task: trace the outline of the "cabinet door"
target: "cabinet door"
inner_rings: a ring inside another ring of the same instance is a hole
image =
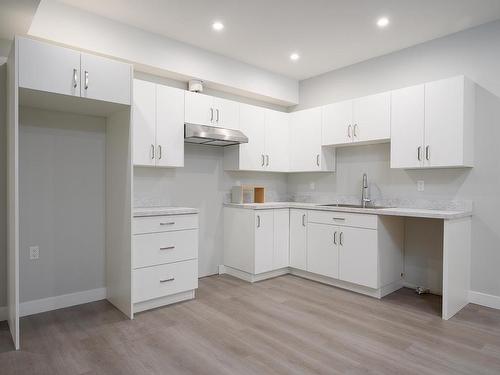
[[[156,151],[156,165],[167,167],[184,167],[184,91],[179,89],[161,85],[156,85]]]
[[[308,224],[307,243],[307,271],[312,272],[317,274],[334,278],[338,278],[339,272],[339,252],[338,247],[335,243],[338,239],[339,235],[337,227],[331,225],[310,223]]]
[[[290,124],[290,163],[291,171],[317,171],[321,170],[321,107],[315,108],[291,113]]]
[[[134,96],[132,112],[133,130],[133,159],[134,165],[151,166],[155,165],[154,153],[156,120],[156,91],[155,84],[150,82],[139,80],[134,80]]]
[[[203,125],[213,125],[215,117],[215,112],[213,106],[213,97],[211,96],[198,93],[194,92],[186,91],[185,94],[185,122],[187,123]]]
[[[337,236],[339,245],[339,277],[341,280],[373,288],[378,288],[378,251],[377,230],[348,227],[338,227],[339,235]]]
[[[249,141],[248,143],[239,145],[240,170],[264,170],[266,161],[265,154],[265,109],[258,107],[244,104],[240,104],[240,130],[248,137]]]
[[[215,112],[213,125],[219,127],[234,129],[239,129],[239,103],[229,100],[213,97],[213,107]]]
[[[80,52],[25,38],[19,38],[19,86],[25,88],[48,92],[74,96],[80,96]]]
[[[425,136],[426,156],[424,161],[424,165],[432,167],[442,167],[459,165],[463,164],[463,126],[464,104],[464,77],[454,77],[454,78],[442,80],[425,84]]]
[[[304,210],[290,209],[290,266],[297,269],[306,270],[307,266],[307,211]]]
[[[290,214],[289,209],[275,209],[274,212],[274,241],[273,264],[273,268],[276,269],[284,268],[289,266],[289,261],[290,239],[289,235],[290,231]]]
[[[353,119],[354,123],[353,128],[353,142],[363,142],[390,139],[390,93],[388,92],[378,94],[355,99],[353,102]]]
[[[86,98],[128,105],[131,103],[131,84],[132,72],[131,65],[125,63],[102,57],[84,53],[81,53],[81,96]]]
[[[352,125],[353,127],[352,118],[353,114],[352,101],[348,100],[349,101],[344,101],[327,105],[322,108],[323,112],[322,121],[322,145],[340,145],[352,142],[353,132]]]
[[[266,169],[272,171],[287,172],[289,169],[289,114],[282,112],[270,110],[266,110],[265,127],[265,140],[266,144],[265,148],[266,160]]]
[[[424,85],[418,85],[394,91],[391,94],[391,168],[418,168],[422,166],[423,155],[424,131]]]
[[[255,268],[254,273],[257,274],[273,270],[274,233],[274,214],[273,210],[257,210],[255,213]]]

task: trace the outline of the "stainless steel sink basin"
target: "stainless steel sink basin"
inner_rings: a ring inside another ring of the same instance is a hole
[[[319,204],[318,206],[336,207],[343,208],[363,208],[362,205],[356,204]],[[368,206],[364,208],[371,209],[380,209],[389,208],[391,207],[381,206]]]

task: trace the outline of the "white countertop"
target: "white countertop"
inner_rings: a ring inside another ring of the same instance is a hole
[[[375,209],[373,208],[360,208],[344,207],[326,206],[316,203],[284,202],[269,202],[267,203],[249,203],[245,204],[227,203],[223,205],[226,207],[230,207],[256,210],[280,208],[292,208],[327,211],[345,212],[371,214],[381,215],[413,217],[428,218],[442,219],[446,220],[455,219],[472,216],[472,211],[463,211],[424,209],[414,208],[404,208],[400,207]]]
[[[191,214],[195,214],[199,213],[199,210],[195,208],[181,207],[161,207],[158,206],[154,207],[135,207],[133,210],[133,216],[136,217],[155,216],[170,215]]]

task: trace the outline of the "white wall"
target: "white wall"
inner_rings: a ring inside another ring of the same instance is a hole
[[[140,70],[144,69],[150,73],[161,75],[170,73],[174,78],[178,76],[202,79],[217,89],[255,97],[284,105],[298,104],[298,84],[297,80],[267,71],[202,49],[101,17],[89,13],[53,0],[43,0],[39,6],[28,34],[38,37],[133,62]]]
[[[464,73],[480,85],[477,91],[475,134],[475,168],[413,171],[389,169],[390,148],[388,144],[337,149],[337,174],[291,175],[288,179],[289,194],[310,195],[309,183],[313,182],[317,185],[312,197],[343,195],[360,195],[361,175],[366,171],[372,184],[372,192],[375,196],[396,197],[409,200],[470,200],[474,201],[472,265],[472,290],[500,296],[500,273],[497,268],[500,263],[500,227],[498,223],[500,180],[500,166],[498,155],[498,141],[500,137],[500,47],[500,21],[452,35],[303,81],[300,84],[300,108],[306,108],[353,97],[360,96]],[[416,192],[416,180],[425,180],[425,192]]]
[[[25,108],[21,108],[20,115],[20,296],[20,302],[105,287],[105,154],[106,126],[104,118],[78,115]],[[29,246],[40,246],[40,260],[29,260]]]
[[[0,308],[6,305],[6,286],[7,282],[6,271],[6,263],[7,237],[6,233],[7,221],[7,185],[6,181],[7,173],[6,128],[6,73],[6,64],[2,61],[2,57],[0,57]]]
[[[200,209],[199,264],[199,276],[205,276],[219,272],[217,266],[223,263],[223,202],[228,199],[231,187],[237,183],[246,184],[261,184],[266,187],[266,195],[268,200],[286,200],[287,194],[286,175],[277,173],[239,172],[224,172],[223,167],[223,148],[217,147],[185,144],[185,164],[184,168],[173,169],[134,167],[134,206],[141,206],[160,205],[194,207]]]

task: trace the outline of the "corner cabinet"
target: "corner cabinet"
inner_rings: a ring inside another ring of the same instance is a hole
[[[184,163],[184,91],[179,89],[135,79],[134,84],[134,94],[132,118],[134,132],[133,137],[134,152],[133,161],[134,165],[139,166],[174,167],[182,167]]]
[[[475,84],[463,76],[459,76],[393,91],[391,114],[392,118],[391,139],[391,168],[434,168],[457,167],[473,167],[473,133],[475,110]]]

